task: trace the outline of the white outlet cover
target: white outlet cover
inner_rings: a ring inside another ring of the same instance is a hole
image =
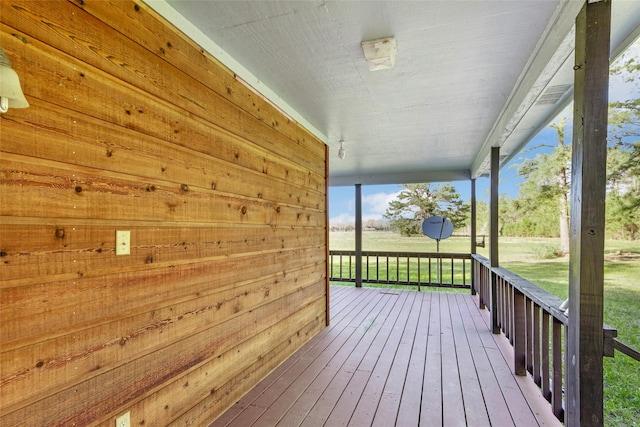
[[[115,422],[116,427],[129,427],[131,426],[130,417],[130,412],[127,412],[116,418],[116,424]]]
[[[116,255],[130,255],[130,231],[116,230]]]

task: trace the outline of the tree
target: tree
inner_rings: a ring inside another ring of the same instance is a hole
[[[611,73],[620,77],[631,86],[631,92],[634,96],[629,99],[610,103],[608,140],[610,147],[608,152],[607,167],[608,178],[606,219],[609,233],[618,238],[626,238],[637,239],[640,235],[640,100],[637,96],[640,91],[640,58],[636,55],[623,54],[611,68]]]
[[[555,206],[558,218],[560,241],[560,252],[569,253],[569,219],[570,163],[571,151],[570,144],[565,143],[565,119],[562,118],[550,126],[557,131],[557,144],[551,153],[539,154],[535,157],[524,162],[518,167],[518,174],[526,180],[520,189],[521,203],[527,207],[528,216],[550,206]]]
[[[499,218],[500,222],[499,227],[500,235],[524,237],[558,237],[559,233],[557,224],[558,210],[557,200],[549,199],[541,199],[536,202],[529,198],[521,197],[513,199],[509,198],[505,195],[502,195],[499,204]],[[530,183],[526,183],[521,186],[521,194],[528,194],[531,192],[522,188],[527,186],[536,187]]]
[[[389,221],[391,229],[407,236],[421,234],[421,225],[424,219],[434,215],[438,215],[448,218],[455,228],[463,227],[466,222],[469,205],[464,203],[455,189],[451,184],[444,184],[433,187],[429,184],[402,184],[403,189],[399,194],[396,199],[391,202],[384,215]]]
[[[556,130],[558,138],[558,147],[560,160],[558,166],[556,177],[558,186],[559,218],[560,240],[560,251],[568,254],[570,245],[569,226],[570,219],[569,214],[569,197],[570,185],[568,181],[568,170],[570,170],[570,155],[571,151],[565,144],[565,118],[561,119],[550,126]]]

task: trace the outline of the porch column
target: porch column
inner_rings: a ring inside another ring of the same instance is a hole
[[[477,232],[476,203],[476,178],[471,179],[471,210],[470,214],[471,250],[471,255],[476,254],[476,236]],[[475,279],[475,268],[473,268],[473,261],[472,259],[471,278],[471,294],[475,296],[476,292],[475,286],[476,284]]]
[[[567,396],[566,400],[567,412],[566,426],[603,426],[603,301],[606,174],[609,53],[610,45],[611,1],[586,1],[576,20],[572,169],[569,286],[569,316],[567,342]]]
[[[355,270],[356,287],[362,287],[362,203],[361,184],[356,184],[355,187],[355,252],[355,266],[356,272]]]
[[[490,256],[490,265],[492,269],[499,266],[498,255],[498,197],[499,175],[499,161],[500,147],[492,147],[491,151],[490,174],[490,244],[489,252]],[[491,328],[494,334],[499,334],[500,330],[498,323],[497,292],[497,278],[493,271],[491,273],[490,300]]]

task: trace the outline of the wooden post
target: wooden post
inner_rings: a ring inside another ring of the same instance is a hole
[[[576,18],[574,113],[572,152],[571,224],[569,283],[569,316],[567,346],[567,384],[566,388],[567,426],[603,426],[603,305],[604,255],[607,136],[608,86],[611,10],[611,1],[587,1]]]
[[[470,227],[471,239],[471,254],[476,254],[476,247],[477,221],[476,214],[477,216],[476,205],[477,202],[476,197],[476,180],[471,178],[471,211],[470,215],[471,221]],[[476,294],[476,280],[474,270],[476,270],[472,267],[471,270],[471,294],[474,295]],[[472,266],[473,266],[473,259],[472,261]]]
[[[326,263],[325,299],[325,322],[326,326],[330,326],[330,281],[332,265],[330,256],[329,239],[330,234],[329,217],[329,146],[325,144],[325,239],[326,251],[325,255]]]
[[[355,217],[355,253],[356,263],[355,268],[356,272],[356,287],[362,287],[362,203],[361,184],[355,184]]]
[[[492,147],[491,152],[490,181],[490,250],[490,265],[492,269],[491,273],[490,298],[491,328],[494,334],[500,334],[500,329],[498,323],[497,290],[497,278],[493,271],[494,268],[499,266],[498,253],[498,199],[499,165],[499,157],[500,147]]]

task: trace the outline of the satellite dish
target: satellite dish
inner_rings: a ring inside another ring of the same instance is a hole
[[[423,233],[427,236],[438,241],[447,238],[451,236],[453,232],[453,226],[450,220],[444,217],[440,216],[432,216],[423,220],[422,227]]]

